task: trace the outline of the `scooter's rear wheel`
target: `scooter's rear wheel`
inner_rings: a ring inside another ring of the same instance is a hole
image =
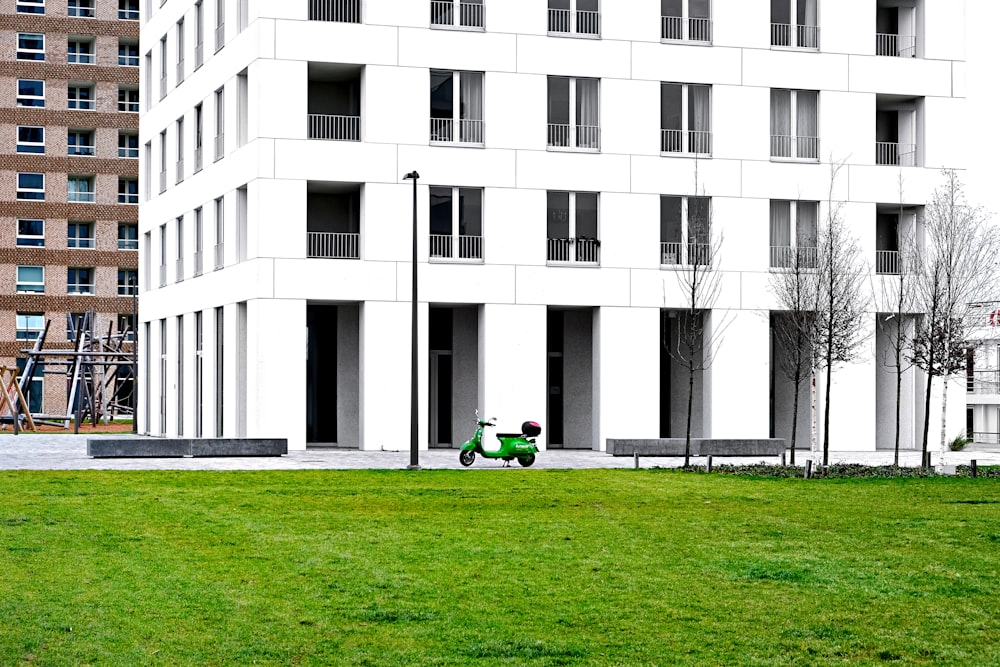
[[[530,467],[534,463],[535,459],[535,455],[532,453],[526,455],[518,457],[519,464],[523,467]]]
[[[476,455],[474,451],[468,450],[461,451],[459,456],[459,460],[462,465],[466,467],[471,466],[475,459]]]

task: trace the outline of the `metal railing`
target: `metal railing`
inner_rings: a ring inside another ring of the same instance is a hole
[[[900,270],[900,259],[898,251],[884,251],[880,250],[876,252],[876,273],[881,274],[898,275]]]
[[[687,18],[672,16],[661,16],[661,40],[679,40],[694,41],[712,43],[712,20],[707,18]]]
[[[478,144],[484,144],[484,120],[439,118],[430,118],[430,142],[452,142]]]
[[[899,57],[915,57],[915,36],[911,35],[903,35],[884,33],[876,33],[876,55],[880,56]]]
[[[815,269],[818,265],[818,249],[815,247],[770,246],[770,268],[793,269]]]
[[[165,287],[167,283],[167,267],[164,263],[159,266],[159,287]]]
[[[438,258],[468,260],[482,260],[482,237],[469,235],[429,235],[430,246],[429,253],[430,258]],[[454,253],[456,237],[458,242],[458,252],[457,257]]]
[[[225,263],[224,256],[224,243],[218,243],[214,245],[214,268],[217,270],[223,268]]]
[[[185,77],[184,60],[179,60],[176,65],[176,86],[183,82]]]
[[[184,159],[180,159],[176,161],[176,177],[175,184],[181,183],[184,179]]]
[[[225,44],[225,22],[215,27],[215,51],[218,52]]]
[[[576,238],[548,238],[547,261],[552,262],[571,262],[593,264],[599,263],[600,240],[591,238],[580,237]]]
[[[431,26],[453,26],[469,28],[484,28],[484,5],[477,3],[455,2],[448,0],[431,0]],[[453,8],[458,5],[457,15],[458,21],[456,24],[456,13]]]
[[[711,245],[706,243],[661,242],[660,247],[660,266],[701,265],[711,265]]]
[[[353,233],[307,232],[307,258],[360,259],[360,233]]]
[[[224,133],[219,133],[221,134],[216,135],[214,139],[215,159],[216,161],[224,157],[224,148],[225,144],[224,139]]]
[[[118,152],[118,158],[139,158],[139,149],[131,147],[119,147]]]
[[[819,137],[812,137],[781,135],[771,135],[771,157],[777,157],[815,160],[819,160]]]
[[[819,49],[819,26],[814,26],[771,23],[771,45],[775,46],[808,49]]]
[[[916,147],[912,144],[903,144],[895,142],[876,142],[876,165],[883,165],[906,166],[916,166]]]
[[[95,246],[95,241],[94,237],[69,237],[67,240],[67,244],[68,248],[87,249],[93,249]]]
[[[195,45],[194,53],[195,59],[195,68],[196,70],[201,67],[204,61],[204,47],[203,43],[199,43]]]
[[[93,156],[95,153],[95,145],[84,145],[78,144],[68,146],[68,155],[81,156]],[[135,149],[136,153],[135,157],[138,157],[138,149]]]
[[[600,126],[594,126],[559,124],[549,123],[548,128],[547,146],[555,147],[575,148],[585,150],[600,150]]]
[[[198,146],[194,151],[194,173],[197,173],[201,171],[203,164],[202,151],[202,147]]]
[[[348,141],[360,141],[360,116],[343,115],[308,114],[308,139],[315,139]]]
[[[79,191],[67,193],[67,201],[71,203],[95,203],[96,199],[96,194],[92,191]]]
[[[202,275],[203,271],[204,253],[200,251],[196,251],[194,254],[194,276],[198,276]]]
[[[167,91],[167,80],[166,76],[161,76],[159,82],[159,91],[161,100],[165,98]]]
[[[175,282],[179,282],[183,281],[184,277],[184,260],[181,256],[175,259]]]
[[[132,20],[139,21],[139,10],[125,9],[118,9],[118,20]]]
[[[549,8],[548,13],[548,33],[573,34],[596,37],[600,36],[600,11],[557,9]]]
[[[975,431],[972,435],[973,442],[978,444],[995,445],[1000,444],[1000,433],[994,432],[987,432]]]
[[[95,287],[94,283],[71,283],[67,285],[67,294],[92,295],[95,293]]]
[[[310,0],[308,20],[353,23],[361,23],[361,0]]]
[[[970,374],[966,373],[966,385],[967,393],[980,395],[989,394],[1000,394],[1000,370],[987,370],[983,371],[974,371]]]
[[[164,170],[159,172],[159,192],[162,193],[167,189],[167,172]]]
[[[706,131],[662,129],[661,134],[661,153],[684,152],[711,155],[711,132]],[[688,143],[685,147],[685,137]]]

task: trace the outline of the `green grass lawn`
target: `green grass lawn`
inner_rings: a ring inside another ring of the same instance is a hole
[[[929,479],[861,480],[772,480],[648,470],[507,471],[102,472],[0,472],[0,665],[203,665],[259,664],[363,665],[1000,665],[1000,487],[995,480]]]

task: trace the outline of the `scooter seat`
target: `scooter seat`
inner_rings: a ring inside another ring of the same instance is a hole
[[[497,433],[495,437],[502,438],[519,438],[523,437],[523,434],[517,433]]]

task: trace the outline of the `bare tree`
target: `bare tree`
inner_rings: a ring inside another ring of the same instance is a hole
[[[970,205],[965,198],[962,185],[954,170],[946,169],[942,172],[945,183],[935,191],[925,209],[926,248],[920,260],[919,287],[923,316],[914,341],[913,362],[927,373],[922,443],[923,465],[927,465],[930,407],[933,377],[941,377],[945,382],[942,399],[941,438],[940,447],[944,452],[946,444],[947,378],[964,368],[969,304],[993,296],[996,289],[996,259],[1000,250],[1000,232],[989,224],[989,217],[982,208]]]
[[[823,466],[828,465],[830,440],[829,434],[832,376],[837,366],[856,360],[869,333],[865,324],[865,316],[870,304],[867,276],[868,272],[858,240],[848,230],[843,214],[843,202],[834,200],[836,181],[844,162],[832,160],[826,214],[818,231],[817,286],[813,336],[816,365],[825,371],[823,434]]]
[[[701,190],[700,196],[688,198],[688,229],[686,243],[682,244],[685,256],[680,258],[675,273],[685,306],[677,315],[677,338],[671,341],[669,321],[665,321],[663,345],[671,359],[686,370],[688,382],[684,467],[688,468],[690,461],[690,447],[695,378],[711,367],[728,322],[727,317],[711,322],[711,329],[706,321],[721,292],[721,275],[718,269],[723,236],[712,229],[712,202]],[[695,193],[699,192],[697,164],[695,170]],[[664,307],[667,303],[666,286],[664,282]]]
[[[772,316],[772,329],[774,338],[782,353],[777,356],[777,369],[791,384],[794,392],[790,441],[791,452],[790,461],[794,466],[797,435],[800,391],[804,383],[813,378],[813,339],[815,324],[815,309],[817,301],[817,251],[815,234],[811,238],[796,231],[797,241],[795,247],[776,247],[771,250],[771,265],[781,270],[771,272],[769,276],[770,287],[781,311]]]
[[[875,290],[879,312],[888,315],[877,322],[883,330],[889,347],[880,362],[885,367],[893,370],[895,381],[894,467],[899,465],[901,422],[902,386],[905,373],[912,367],[913,336],[909,328],[909,320],[917,309],[916,284],[917,249],[914,230],[903,224],[905,212],[903,177],[899,174],[899,209],[896,234],[898,251],[894,261],[889,262],[890,266],[884,267],[889,275],[881,281],[879,290]]]

